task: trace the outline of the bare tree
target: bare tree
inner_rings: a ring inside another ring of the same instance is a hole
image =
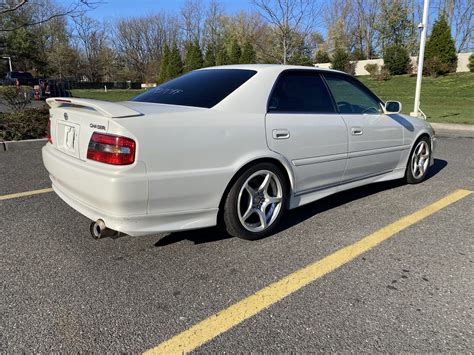
[[[92,81],[98,82],[103,80],[104,64],[102,60],[103,52],[107,47],[107,35],[101,23],[85,15],[81,15],[74,18],[74,38],[76,41],[78,47],[81,51],[83,62],[84,73],[89,80]]]
[[[371,59],[375,54],[376,29],[377,17],[379,9],[378,1],[366,0],[355,0],[354,6],[356,21],[356,27],[355,34],[357,38],[359,48],[365,55],[366,59]]]
[[[201,0],[186,0],[181,10],[181,14],[183,21],[184,39],[186,43],[193,42],[199,42],[200,44],[203,30],[204,14],[204,8]]]
[[[53,19],[60,17],[78,15],[88,10],[93,9],[104,1],[98,0],[79,0],[73,1],[68,6],[64,7],[54,6],[50,7],[45,5],[45,1],[39,0],[7,0],[0,2],[0,32],[4,32],[13,31],[21,28],[33,26],[45,23]],[[20,13],[26,13],[30,16],[12,16]],[[7,22],[4,17],[9,17]]]
[[[324,20],[327,30],[327,46],[330,51],[334,51],[336,49],[341,48],[347,51],[352,51],[355,46],[354,32],[355,30],[353,4],[351,0],[333,0],[325,7],[324,14]]]
[[[283,64],[287,63],[290,56],[300,45],[301,37],[296,42],[295,38],[301,36],[305,40],[308,35],[313,32],[317,19],[319,19],[320,9],[315,0],[252,0],[259,10],[262,17],[270,24],[274,27],[275,33],[281,49],[281,60]]]
[[[211,44],[215,46],[219,44],[222,35],[223,29],[223,20],[224,12],[221,4],[216,0],[211,0],[206,13],[206,17],[204,23],[204,29],[203,33],[204,37],[204,45]]]
[[[169,44],[178,37],[179,28],[178,19],[172,16],[164,14],[160,14],[144,17],[119,20],[115,26],[114,37],[114,44],[116,52],[125,68],[128,70],[133,79],[138,80],[153,79],[157,74],[165,43]]]

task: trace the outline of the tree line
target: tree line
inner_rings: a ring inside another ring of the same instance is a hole
[[[417,53],[419,33],[417,26],[420,21],[423,0],[252,0],[252,10],[228,14],[219,0],[187,0],[177,14],[157,10],[155,14],[137,17],[124,17],[112,22],[107,20],[99,21],[89,16],[101,2],[85,0],[73,1],[65,7],[52,0],[6,0],[0,4],[0,53],[12,57],[14,69],[31,71],[37,76],[80,81],[119,81],[162,82],[188,71],[207,66],[243,63],[279,63],[304,65],[332,61],[337,69],[350,70],[347,66],[351,60],[381,58],[392,52],[391,57],[400,57],[402,62],[408,57]],[[473,50],[473,0],[431,0],[431,15],[449,31],[449,39],[452,43],[449,56],[455,51]],[[433,45],[434,57],[438,55]]]

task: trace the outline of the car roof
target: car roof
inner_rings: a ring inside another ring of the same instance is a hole
[[[290,69],[311,70],[322,72],[329,72],[347,74],[343,72],[336,70],[324,68],[320,68],[315,66],[300,66],[294,65],[272,64],[236,64],[234,65],[226,65],[210,67],[200,69],[200,70],[217,69],[237,69],[254,70],[258,72],[270,70],[275,71],[273,70],[278,70],[282,71]]]

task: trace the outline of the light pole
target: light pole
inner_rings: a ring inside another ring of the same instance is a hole
[[[12,69],[11,57],[1,57],[4,59],[8,59],[10,72],[14,71]]]
[[[428,22],[429,0],[424,0],[424,5],[422,22],[417,26],[422,29],[421,33],[420,46],[418,58],[418,67],[417,76],[415,97],[414,106],[414,111],[409,114],[414,117],[418,117],[420,113],[426,120],[426,115],[421,111],[420,106],[421,86],[422,82],[423,68],[424,56],[426,40],[426,35]]]

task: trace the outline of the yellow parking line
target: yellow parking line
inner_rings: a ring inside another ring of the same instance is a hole
[[[246,298],[198,323],[188,329],[153,348],[145,352],[149,354],[173,354],[190,352],[240,323],[279,301],[296,291],[347,263],[403,230],[447,206],[469,195],[473,191],[463,190],[457,190],[432,204],[414,213],[404,217],[393,223],[386,226],[372,234],[367,236],[355,243],[338,250],[332,254],[285,277],[269,285]]]
[[[46,193],[51,192],[54,190],[51,188],[44,188],[46,189],[42,189],[24,192],[9,194],[0,196],[0,200],[6,200],[29,196]]]

